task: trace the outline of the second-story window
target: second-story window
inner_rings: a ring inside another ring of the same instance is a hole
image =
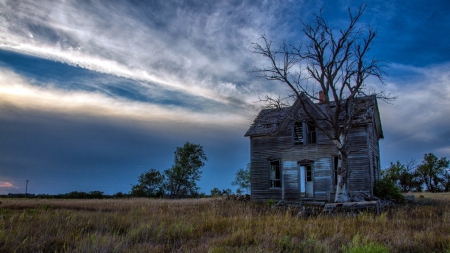
[[[294,125],[293,132],[294,144],[297,145],[302,145],[304,144],[303,129],[303,122],[295,122]]]
[[[312,144],[317,142],[316,137],[316,130],[314,126],[307,125],[307,142],[308,144]]]
[[[312,144],[317,143],[317,133],[315,127],[309,125],[304,122],[295,122],[293,128],[293,141],[294,145],[299,145]]]

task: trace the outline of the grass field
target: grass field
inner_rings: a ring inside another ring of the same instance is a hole
[[[296,216],[294,212],[270,208],[266,203],[251,203],[228,201],[217,199],[162,200],[148,199],[70,200],[35,199],[0,199],[0,252],[450,252],[450,194],[421,194],[415,196],[419,203],[401,206],[385,211],[380,216],[369,213],[352,216],[341,215],[333,216],[321,215],[304,219]]]

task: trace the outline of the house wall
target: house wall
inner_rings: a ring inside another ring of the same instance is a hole
[[[313,161],[314,198],[321,199],[328,199],[330,193],[335,193],[334,176],[334,158],[338,153],[335,147],[322,132],[318,131],[316,144],[300,145],[293,145],[291,130],[287,132],[272,136],[254,136],[250,137],[251,147],[251,178],[252,182],[251,187],[252,199],[256,201],[266,201],[270,199],[278,200],[283,199],[287,200],[300,198],[298,162],[304,160],[309,160]],[[357,193],[361,190],[367,192],[371,192],[373,175],[370,171],[371,152],[378,152],[378,141],[374,142],[373,136],[368,139],[368,134],[373,132],[373,128],[365,126],[359,126],[352,129],[348,136],[351,143],[351,153],[349,157],[349,168],[351,172],[349,180],[349,187],[350,193]],[[269,173],[271,160],[279,160],[282,172],[282,188],[269,188]]]
[[[350,151],[348,164],[350,173],[349,180],[349,191],[350,195],[360,193],[358,192],[363,191],[367,193],[371,193],[371,179],[369,150],[367,140],[367,126],[361,126],[359,127],[353,128],[349,134],[350,147]]]
[[[370,177],[372,186],[370,194],[373,194],[373,186],[376,180],[380,178],[381,169],[380,165],[379,150],[379,143],[378,139],[377,130],[374,125],[371,124],[367,126],[367,132],[368,154],[370,165]]]

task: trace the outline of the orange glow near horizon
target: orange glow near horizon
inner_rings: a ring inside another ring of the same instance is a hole
[[[8,182],[0,182],[0,188],[18,188],[18,187],[13,185],[12,183]]]

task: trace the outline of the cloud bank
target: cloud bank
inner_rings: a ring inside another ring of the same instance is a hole
[[[200,124],[205,126],[224,125],[224,123],[236,125],[241,125],[246,124],[246,119],[243,115],[226,113],[209,112],[205,112],[200,113],[179,107],[171,106],[164,106],[160,105],[134,101],[123,98],[114,98],[97,93],[78,91],[69,91],[52,87],[40,87],[30,84],[27,80],[8,70],[0,69],[0,95],[2,99],[0,102],[0,107],[10,105],[15,106],[24,110],[31,110],[50,111],[56,113],[75,114],[108,117],[124,120],[129,120],[143,122],[158,122],[162,123],[173,122],[183,122],[187,124]]]

